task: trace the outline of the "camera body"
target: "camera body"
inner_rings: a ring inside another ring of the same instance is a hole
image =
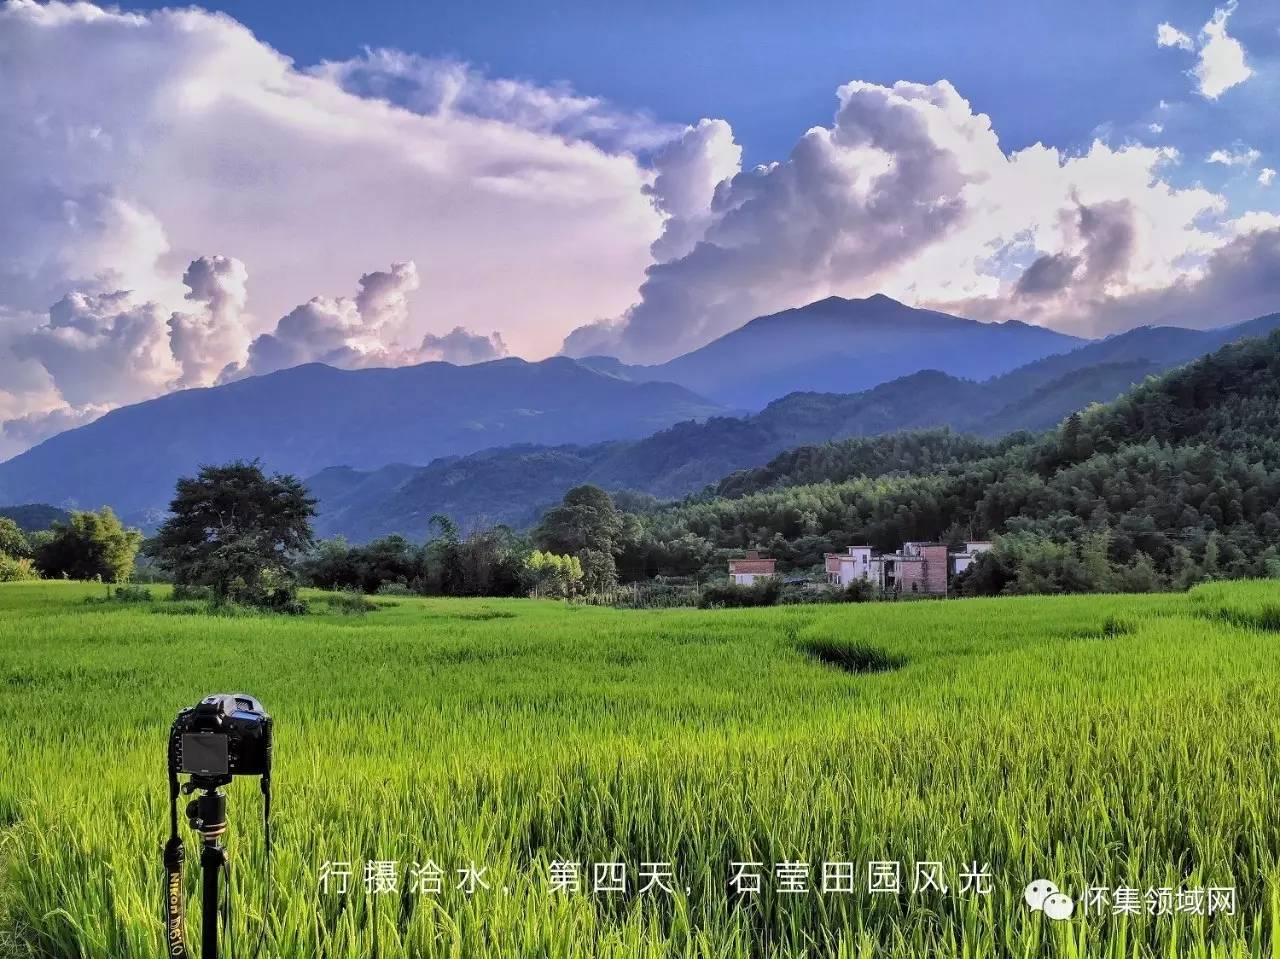
[[[234,776],[270,776],[272,741],[272,720],[256,698],[243,693],[209,695],[195,705],[181,711],[174,722],[170,742],[170,771],[192,775],[193,782],[204,787],[228,784]]]

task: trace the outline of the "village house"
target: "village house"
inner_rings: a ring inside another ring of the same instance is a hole
[[[761,558],[756,550],[747,551],[744,558],[730,559],[728,564],[730,580],[735,584],[748,586],[753,585],[759,580],[774,577],[776,570],[776,559]]]
[[[828,584],[845,587],[857,580],[865,580],[877,588],[888,592],[945,595],[951,578],[966,569],[980,553],[991,548],[991,542],[970,540],[962,550],[953,552],[943,543],[906,542],[896,553],[880,554],[865,545],[849,546],[846,553],[830,553],[823,555]]]

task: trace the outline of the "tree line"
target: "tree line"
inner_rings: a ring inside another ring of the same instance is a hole
[[[613,496],[593,485],[576,486],[527,533],[499,525],[463,533],[445,516],[433,516],[421,544],[393,535],[364,544],[314,540],[311,524],[316,504],[296,477],[265,475],[257,462],[208,467],[178,482],[168,519],[145,545],[109,511],[77,513],[47,532],[28,537],[11,522],[0,519],[0,580],[36,577],[127,579],[139,548],[182,589],[267,608],[293,609],[299,587],[459,596],[604,594],[619,585],[662,578],[701,582],[723,578],[727,556],[754,547],[778,559],[781,569],[821,577],[823,555],[860,542],[889,553],[905,541],[994,539],[995,545],[952,584],[958,594],[1175,589],[1216,577],[1280,576],[1280,332],[1264,340],[1245,340],[1066,419],[1058,428],[1036,437],[1020,433],[993,443],[936,430],[857,439],[789,451],[761,469],[736,473],[702,494],[668,506],[641,496]]]
[[[1211,577],[1280,576],[1280,333],[1268,338],[1244,341],[1139,386],[1112,402],[1071,415],[1056,429],[1038,437],[1013,436],[986,450],[980,445],[927,473],[892,472],[846,478],[849,460],[865,460],[880,440],[859,440],[810,451],[794,451],[754,476],[755,491],[733,498],[711,494],[639,517],[642,533],[620,566],[652,573],[682,571],[717,551],[759,548],[778,558],[784,568],[807,569],[821,562],[822,554],[862,542],[887,552],[905,541],[994,539],[996,547],[955,585],[962,594],[1179,588]],[[909,435],[883,441],[910,448]],[[810,481],[807,485],[789,485],[795,473]],[[921,435],[916,442],[937,445],[936,437]]]

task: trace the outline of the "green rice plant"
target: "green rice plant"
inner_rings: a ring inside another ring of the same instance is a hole
[[[243,956],[267,922],[266,955],[278,957],[686,957],[704,959],[1079,957],[1274,957],[1280,954],[1280,842],[1274,790],[1280,776],[1276,635],[1250,618],[1276,601],[1276,583],[1213,584],[1189,594],[1063,596],[719,610],[624,610],[529,600],[398,599],[375,616],[349,617],[316,602],[309,617],[149,615],[170,603],[84,607],[92,586],[51,582],[0,585],[0,943],[18,955],[139,959],[160,953],[165,734],[176,710],[215,690],[249,690],[277,717],[275,893],[265,918],[258,790],[241,781],[229,788],[234,937]],[[1234,913],[1155,915],[1083,910],[1090,887],[1157,890],[1234,886]],[[900,892],[867,892],[868,864],[941,862],[949,891]],[[1073,918],[1057,923],[1022,903],[1026,884],[1047,877],[1078,900]],[[820,891],[823,863],[855,863],[856,891]],[[759,862],[765,880],[758,895],[732,889],[733,864]],[[393,862],[394,894],[365,889],[363,864]],[[625,892],[592,889],[595,866],[625,863]],[[643,863],[670,863],[669,890],[639,891]],[[809,867],[810,889],[788,894],[778,885],[777,866]],[[834,669],[816,650],[857,663],[873,651],[897,669]],[[429,859],[444,871],[440,892],[410,891]],[[350,863],[348,893],[321,886],[324,867]],[[550,877],[577,862],[581,888],[555,889]],[[990,892],[961,891],[964,870],[989,875]],[[198,876],[188,871],[192,931],[199,929]],[[472,893],[457,886],[472,863],[486,872]]]

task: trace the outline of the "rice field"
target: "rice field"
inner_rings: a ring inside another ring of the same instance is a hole
[[[220,618],[191,614],[174,602],[87,604],[103,587],[61,583],[0,585],[0,956],[139,958],[163,953],[161,848],[167,833],[164,750],[173,714],[211,691],[251,691],[276,718],[274,897],[265,917],[260,795],[253,780],[230,786],[234,956],[250,956],[266,921],[265,957],[898,957],[1256,957],[1280,955],[1280,682],[1280,582],[1210,584],[1188,594],[1000,599],[711,611],[624,611],[533,601],[395,599],[371,614]],[[1057,922],[1023,902],[1024,887],[1047,878],[1074,900],[1071,918]],[[191,939],[198,941],[198,869],[187,872]],[[947,892],[921,882],[921,864]]]

